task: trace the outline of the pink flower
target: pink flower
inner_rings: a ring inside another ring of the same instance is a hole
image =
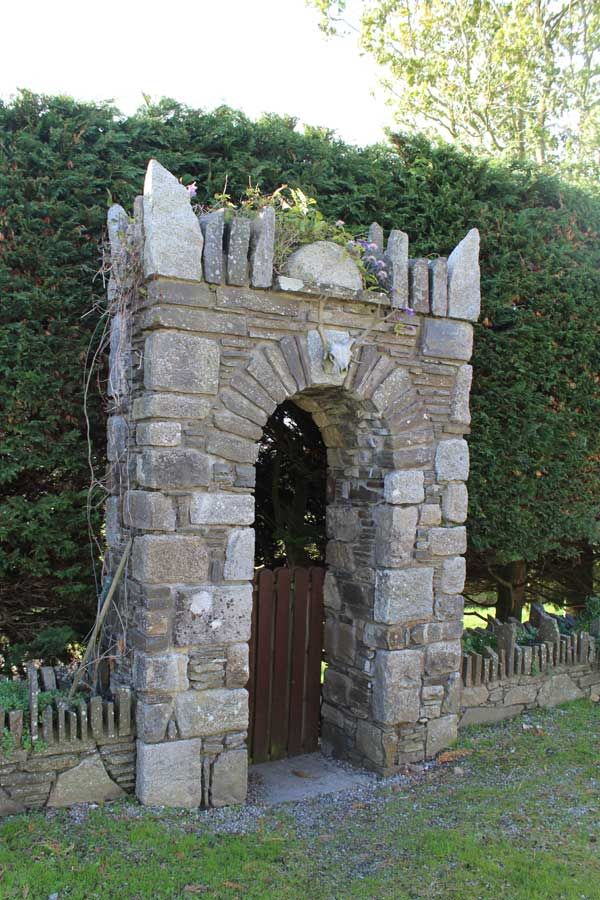
[[[345,224],[344,220],[340,219],[338,219],[335,224],[335,227],[340,228],[342,228]]]
[[[196,182],[194,182],[186,186],[190,200],[196,197],[197,193],[197,187]]]

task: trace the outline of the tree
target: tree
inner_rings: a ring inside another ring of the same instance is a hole
[[[400,127],[448,139],[463,148],[536,160],[541,165],[562,160],[581,174],[598,172],[600,124],[600,3],[596,0],[363,0],[358,23],[352,26],[359,32],[361,46],[384,69],[384,85],[392,98]],[[351,0],[310,0],[323,13],[322,26],[331,33],[342,30],[346,11],[357,8]]]

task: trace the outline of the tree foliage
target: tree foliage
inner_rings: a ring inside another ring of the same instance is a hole
[[[464,147],[495,154],[534,158],[541,164],[562,159],[579,172],[598,175],[600,124],[600,3],[596,0],[415,0],[365,0],[357,5],[347,0],[311,0],[323,13],[323,27],[331,32],[343,27],[341,16],[360,8],[358,28],[362,47],[384,68],[385,86],[392,97],[400,127],[425,130]]]
[[[600,347],[597,302],[600,291],[600,205],[593,199],[529,167],[498,167],[420,138],[395,137],[394,146],[350,147],[321,130],[298,131],[292,118],[268,116],[255,123],[225,107],[206,114],[166,101],[127,119],[111,108],[25,94],[0,107],[0,392],[2,439],[0,450],[0,590],[0,629],[14,641],[29,637],[43,624],[68,625],[83,633],[97,606],[87,535],[85,498],[89,475],[83,396],[84,362],[102,327],[104,285],[97,275],[107,204],[116,200],[129,209],[141,187],[148,159],[153,155],[185,182],[197,181],[200,202],[209,203],[226,188],[234,200],[242,196],[250,180],[267,193],[286,183],[316,197],[323,215],[360,231],[377,218],[385,228],[400,227],[409,233],[413,255],[448,254],[472,225],[481,229],[484,312],[475,340],[470,538],[473,560],[481,560],[480,570],[515,560],[542,561],[551,554],[553,565],[595,536],[598,512],[600,453],[598,442]],[[105,456],[104,369],[96,370],[89,406],[92,463],[99,472]]]

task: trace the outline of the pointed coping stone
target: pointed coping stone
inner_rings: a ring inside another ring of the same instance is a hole
[[[383,253],[384,245],[384,234],[383,229],[377,222],[373,222],[370,226],[368,232],[368,239],[369,243],[376,244],[379,251]]]
[[[273,265],[275,230],[275,210],[271,207],[265,207],[251,223],[250,257],[251,279],[252,287],[267,288],[271,286],[273,278]]]
[[[410,301],[410,305],[415,312],[429,314],[429,267],[427,259],[415,259],[409,261],[410,291],[409,290]]]
[[[319,241],[301,247],[290,256],[285,265],[285,274],[291,277],[310,284],[316,284],[356,291],[362,290],[362,277],[356,264],[348,252],[342,247],[330,241]]]
[[[223,250],[224,224],[224,208],[201,216],[200,223],[204,239],[203,260],[205,282],[221,284],[223,280]]]
[[[474,228],[470,230],[466,236],[453,251],[448,259],[448,316],[455,318],[476,321],[480,313],[480,273],[479,258],[480,238],[478,230]]]
[[[448,313],[448,299],[447,295],[448,275],[448,264],[445,258],[440,257],[429,261],[429,288],[431,309],[431,313],[435,316],[446,316]]]
[[[179,278],[191,281],[202,281],[202,264],[203,238],[200,224],[191,207],[188,192],[184,186],[156,160],[151,160],[148,166],[144,186],[144,274],[146,278],[161,276]]]
[[[399,230],[392,230],[389,235],[386,252],[384,256],[389,265],[391,277],[391,307],[396,308],[408,308],[408,252],[409,242],[407,234]]]
[[[111,277],[115,279],[118,283],[123,281],[126,275],[127,263],[127,235],[129,224],[129,218],[123,207],[118,204],[113,204],[109,209],[107,215],[107,225],[111,254]]]
[[[248,282],[248,258],[251,230],[251,220],[244,216],[236,215],[229,226],[227,260],[227,283],[238,286],[245,286]]]

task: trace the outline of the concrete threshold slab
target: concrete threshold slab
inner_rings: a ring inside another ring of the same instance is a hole
[[[358,786],[367,786],[377,780],[377,776],[365,771],[353,768],[346,764],[323,755],[317,752],[293,757],[277,761],[252,765],[249,770],[249,784],[253,802],[272,805],[280,803],[304,801],[327,794],[348,791]]]

